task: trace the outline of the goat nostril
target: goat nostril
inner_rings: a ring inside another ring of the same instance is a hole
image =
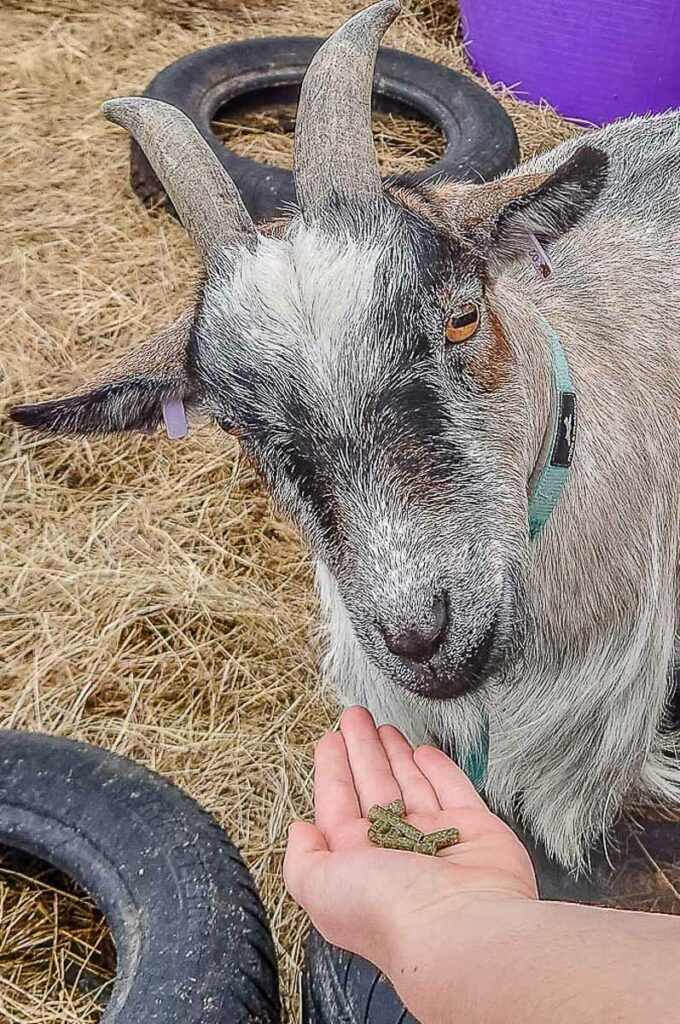
[[[435,598],[429,615],[417,625],[394,630],[382,625],[380,626],[388,650],[399,657],[418,662],[429,661],[442,644],[448,625],[448,604],[446,594],[441,594]]]

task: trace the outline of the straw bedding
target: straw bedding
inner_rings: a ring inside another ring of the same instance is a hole
[[[259,484],[229,438],[204,427],[179,444],[161,436],[78,442],[38,439],[11,428],[3,416],[1,445],[0,608],[0,726],[49,732],[86,740],[131,756],[170,777],[214,813],[242,850],[262,892],[278,944],[285,1006],[294,1018],[304,920],[283,893],[280,867],[287,825],[292,817],[309,813],[311,756],[315,739],[334,723],[338,709],[320,689],[313,632],[315,610],[308,560],[289,526],[276,518]],[[2,401],[45,398],[64,392],[180,312],[190,297],[198,263],[184,232],[163,214],[152,216],[138,205],[127,184],[128,140],[97,112],[104,98],[138,92],[161,67],[192,50],[241,37],[274,33],[327,34],[361,4],[338,0],[291,2],[159,0],[5,0],[0,5],[2,247],[0,258]],[[114,960],[105,929],[88,903],[57,874],[5,853],[0,864],[0,1021],[14,1024],[97,1021],[97,999],[83,991],[110,978]],[[412,1],[388,42],[464,70],[455,4],[448,0]],[[442,143],[435,130],[385,116],[375,125],[384,170],[401,170],[433,161]],[[290,163],[291,139],[270,116],[250,115],[247,121],[219,128],[238,151],[273,162]],[[553,144],[577,130],[548,111],[502,96],[516,124],[525,155]]]

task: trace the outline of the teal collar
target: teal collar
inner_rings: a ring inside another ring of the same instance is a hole
[[[575,445],[577,426],[577,398],[572,383],[566,356],[558,335],[547,321],[542,317],[550,346],[552,357],[552,393],[551,416],[536,465],[528,483],[528,515],[529,537],[531,541],[536,539],[553,511],[567,482]],[[489,745],[489,721],[485,714],[478,743],[461,762],[461,766],[479,792],[484,788],[488,767]]]
[[[556,505],[567,482],[572,461],[577,431],[577,397],[572,383],[566,356],[558,335],[545,319],[544,324],[550,345],[552,357],[552,414],[537,462],[528,484],[529,502],[528,511],[529,536],[532,541],[538,536]]]

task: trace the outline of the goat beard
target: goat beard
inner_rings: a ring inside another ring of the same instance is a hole
[[[489,769],[485,794],[494,811],[519,821],[561,865],[578,873],[589,866],[591,849],[605,840],[626,799],[641,797],[666,803],[680,803],[680,765],[663,745],[673,743],[659,731],[665,692],[658,684],[660,673],[667,674],[668,643],[673,644],[672,620],[664,638],[661,628],[663,613],[655,601],[635,628],[621,628],[621,637],[599,651],[591,647],[572,657],[545,659],[549,646],[541,642],[535,621],[528,632],[528,642],[518,646],[504,676],[478,691],[453,700],[432,702],[396,686],[374,666],[359,644],[331,574],[319,564],[316,579],[322,609],[321,632],[325,643],[324,678],[343,703],[367,706],[379,724],[395,724],[413,744],[436,743],[464,758],[478,742],[485,715],[489,718],[491,740]]]

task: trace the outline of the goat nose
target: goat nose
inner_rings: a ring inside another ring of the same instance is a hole
[[[397,656],[416,662],[425,662],[432,658],[441,645],[448,625],[448,603],[445,593],[435,598],[430,611],[419,623],[394,630],[381,624],[381,628],[388,650]]]

